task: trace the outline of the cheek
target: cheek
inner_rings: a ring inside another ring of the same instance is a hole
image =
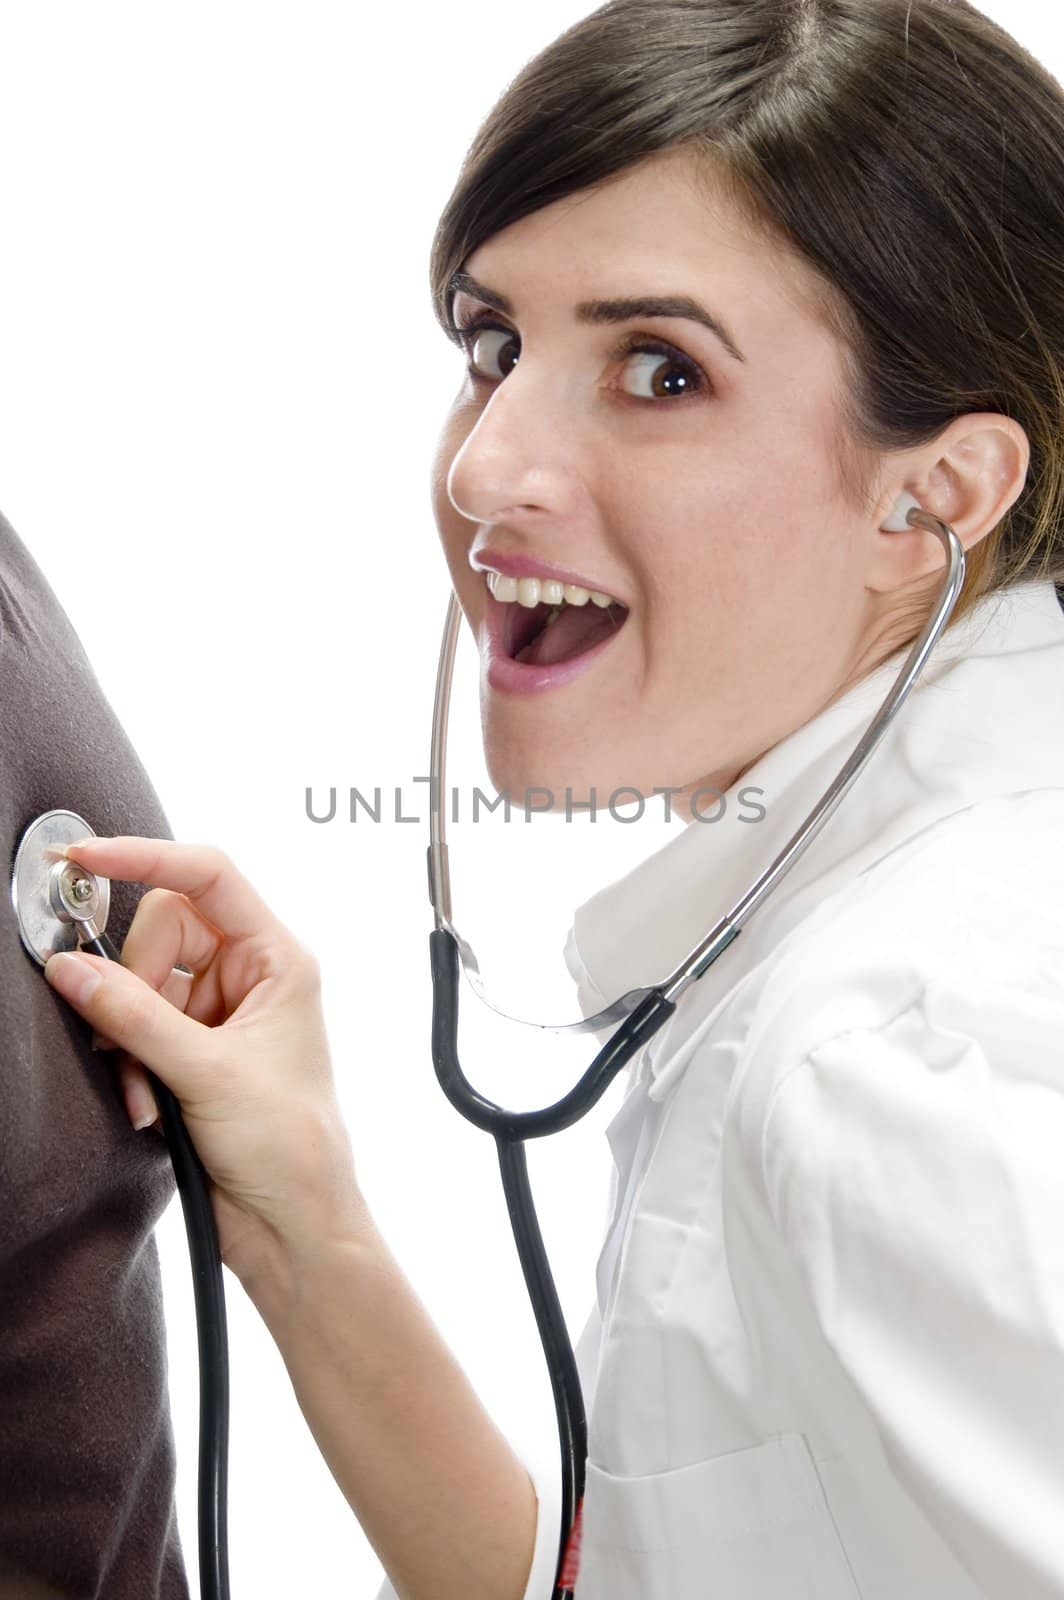
[[[633,563],[643,574],[649,610],[668,620],[668,625],[685,631],[728,628],[729,619],[742,612],[772,566],[776,528],[751,515],[747,495],[735,485],[719,478],[710,486],[700,485],[690,473],[648,502],[645,492],[642,505],[633,496],[624,514],[629,528]]]
[[[758,617],[770,628],[785,625],[798,609],[819,608],[833,588],[833,578],[845,565],[842,552],[846,537],[837,506],[824,501],[819,514],[817,488],[794,462],[754,465],[745,460],[740,475],[734,462],[723,468],[713,485],[680,497],[672,518],[671,548],[661,548],[654,563],[682,604],[685,594],[696,597],[723,633],[758,631]]]
[[[646,594],[645,673],[657,683],[715,684],[738,668],[759,678],[784,673],[792,656],[804,659],[806,634],[812,630],[819,638],[825,617],[839,606],[840,550],[846,536],[837,515],[811,516],[800,483],[781,474],[775,477],[725,462],[710,483],[703,474],[688,472],[681,488],[673,486],[650,507],[646,497],[626,510],[626,526],[637,531]]]
[[[623,532],[626,556],[643,576],[650,602],[665,606],[670,613],[692,611],[691,600],[697,598],[698,606],[741,602],[758,579],[762,563],[772,559],[774,545],[783,540],[779,511],[785,498],[781,486],[765,481],[764,453],[734,427],[721,427],[708,445],[704,437],[673,442],[650,436],[642,450],[634,450],[613,475],[611,489],[612,525]]]

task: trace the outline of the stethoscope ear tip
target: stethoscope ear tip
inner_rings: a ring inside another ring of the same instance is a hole
[[[893,532],[899,532],[906,531],[911,525],[907,517],[911,509],[922,510],[919,502],[908,491],[903,491],[898,497],[890,516],[881,525],[882,531]]]

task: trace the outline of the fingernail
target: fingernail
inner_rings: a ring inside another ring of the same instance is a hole
[[[102,975],[88,959],[70,951],[51,956],[45,965],[44,972],[47,980],[61,994],[76,1006],[84,1005],[102,982]]]
[[[141,1131],[155,1122],[159,1114],[152,1095],[143,1081],[136,1079],[126,1088],[127,1108],[134,1130]]]
[[[69,843],[64,849],[64,855],[71,850],[77,850],[88,844],[92,844],[97,836],[80,840]]]

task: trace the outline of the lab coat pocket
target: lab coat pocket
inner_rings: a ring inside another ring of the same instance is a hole
[[[637,1477],[615,1477],[588,1461],[576,1600],[788,1600],[859,1600],[859,1592],[837,1533],[805,1436],[794,1433],[776,1435],[765,1443],[666,1472]]]

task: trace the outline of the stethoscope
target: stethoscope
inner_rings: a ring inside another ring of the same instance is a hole
[[[954,606],[966,575],[964,549],[952,528],[905,497],[904,526],[920,526],[937,535],[947,551],[947,573],[932,617],[912,647],[891,689],[844,766],[774,861],[668,977],[651,987],[632,989],[595,1015],[559,1026],[511,1019],[553,1033],[595,1032],[619,1024],[573,1089],[546,1109],[508,1112],[477,1092],[463,1074],[457,1054],[458,963],[480,999],[501,1015],[486,994],[474,953],[453,924],[443,805],[446,747],[453,668],[461,616],[456,594],[449,598],[436,680],[430,763],[429,893],[436,925],[429,936],[433,990],[432,1053],[437,1079],[453,1106],[496,1139],[503,1187],[521,1265],[543,1346],[555,1403],[561,1449],[562,1503],[559,1549],[552,1600],[573,1600],[586,1472],[587,1424],[577,1367],[541,1235],[529,1185],[524,1141],[568,1129],[596,1104],[616,1075],[671,1016],[681,995],[707,971],[806,849],[872,754],[916,681]],[[177,1098],[146,1068],[172,1159],[188,1237],[196,1305],[200,1382],[199,1479],[199,1560],[201,1600],[229,1600],[226,1510],[229,1379],[224,1287],[207,1175],[187,1134]],[[23,945],[42,968],[52,954],[77,947],[116,961],[119,954],[105,932],[110,900],[109,882],[62,856],[64,847],[95,832],[82,817],[68,810],[42,813],[24,832],[15,857],[11,891]]]

